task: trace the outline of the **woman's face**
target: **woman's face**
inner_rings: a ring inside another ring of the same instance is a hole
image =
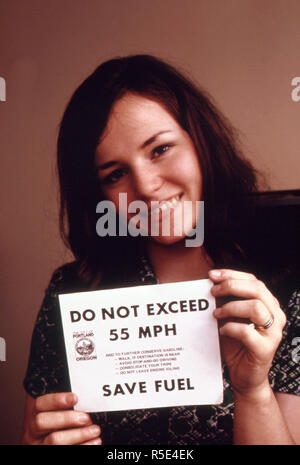
[[[127,194],[127,210],[129,204],[136,200],[143,200],[148,208],[152,207],[152,220],[158,224],[160,234],[151,238],[163,244],[168,244],[176,242],[184,238],[189,231],[194,228],[197,220],[196,201],[201,200],[202,180],[199,162],[194,146],[190,137],[163,106],[157,102],[137,94],[128,93],[116,102],[113,107],[105,130],[96,151],[95,163],[105,198],[112,201],[121,215],[125,213],[119,205],[119,193]],[[165,234],[162,228],[164,221],[170,222],[169,234]],[[161,209],[155,210],[154,206],[159,205],[154,201],[159,202]],[[127,213],[129,220],[137,214]],[[148,216],[149,236],[151,235],[150,220]]]

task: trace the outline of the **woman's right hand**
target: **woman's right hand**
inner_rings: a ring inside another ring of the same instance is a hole
[[[34,399],[30,396],[27,397],[24,424],[24,430],[22,438],[22,444],[35,445],[74,445],[78,444],[83,445],[100,445],[102,442],[99,436],[101,431],[99,426],[92,423],[91,417],[87,413],[73,410],[71,409],[77,402],[77,396],[72,392],[63,393],[47,394]]]

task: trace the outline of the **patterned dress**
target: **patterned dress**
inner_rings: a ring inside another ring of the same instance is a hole
[[[196,406],[137,410],[91,414],[93,421],[101,426],[103,444],[154,445],[232,444],[233,438],[234,399],[227,368],[223,363],[224,402],[220,405]],[[34,398],[47,393],[70,391],[70,385],[57,294],[89,290],[78,278],[76,272],[76,264],[72,263],[59,268],[53,275],[37,318],[32,338],[30,357],[24,384],[25,390]],[[286,309],[287,320],[282,341],[276,353],[269,375],[270,383],[274,391],[300,395],[300,350],[298,351],[300,344],[300,291],[294,291]],[[149,263],[143,257],[137,280],[123,285],[138,285],[153,284],[157,282]]]

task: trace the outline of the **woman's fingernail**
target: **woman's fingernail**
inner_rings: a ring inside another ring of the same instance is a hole
[[[90,427],[90,433],[94,435],[95,433],[95,435],[100,434],[100,430],[99,426],[95,425],[94,425]]]
[[[98,438],[94,440],[93,443],[95,445],[101,445],[102,444],[102,440],[99,438]]]
[[[74,403],[78,400],[77,399],[74,393],[69,393],[65,395],[63,400],[64,404],[69,406],[69,405]]]
[[[211,273],[212,277],[216,277],[216,278],[221,276],[221,271],[219,270],[210,270],[210,275]]]
[[[220,308],[216,308],[213,313],[215,316],[219,316],[221,313],[221,309]]]
[[[81,414],[80,414],[78,418],[78,422],[81,424],[85,424],[88,423],[90,417],[88,417],[90,416],[84,413],[83,413]]]

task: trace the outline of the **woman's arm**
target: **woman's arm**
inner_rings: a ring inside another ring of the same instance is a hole
[[[296,444],[300,445],[300,396],[284,393],[275,393],[276,398],[280,409],[284,417],[286,422],[289,426],[289,430]]]
[[[277,348],[282,338],[282,332],[286,322],[286,317],[280,308],[277,300],[263,284],[250,274],[224,269],[217,272],[210,272],[210,277],[216,283],[211,290],[216,299],[227,296],[234,296],[234,299],[218,307],[215,312],[215,316],[219,320],[220,326],[221,345],[222,355],[228,367],[235,399],[234,428],[234,444],[295,444],[299,437],[300,422],[296,418],[297,406],[299,409],[299,399],[294,395],[275,396],[270,385],[268,375]],[[274,322],[267,328],[262,328],[270,319],[273,314]]]
[[[278,398],[278,395],[274,393],[268,384],[259,392],[254,392],[246,396],[235,394],[235,401],[234,426],[234,443],[237,444],[265,445],[269,444],[276,445],[290,445],[299,443],[300,438],[299,434],[300,428],[299,414],[300,408],[300,397],[289,394],[282,394],[288,398],[289,409],[289,413],[287,414],[286,408]]]
[[[47,394],[35,399],[27,394],[25,409],[23,432],[21,442],[24,445],[73,445],[77,444],[88,445],[97,445],[101,444],[101,439],[99,438],[100,430],[99,426],[93,425],[90,417],[87,413],[76,411],[71,409],[77,402],[77,398],[75,394],[71,393],[58,393],[54,394]]]

